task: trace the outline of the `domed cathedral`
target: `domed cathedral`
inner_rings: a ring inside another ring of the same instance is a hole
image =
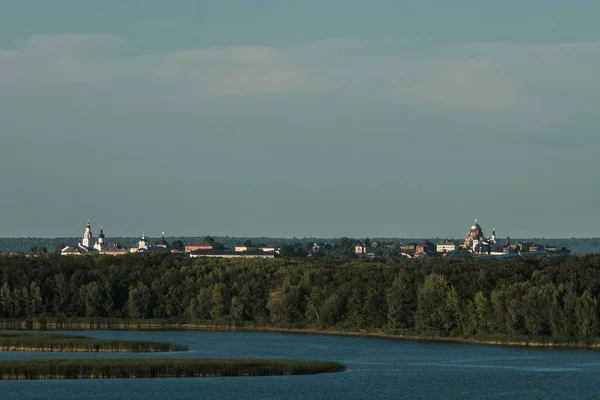
[[[484,236],[483,231],[481,227],[478,223],[476,218],[474,223],[471,227],[466,237],[462,247],[466,249],[470,252],[480,254],[490,254],[492,245],[496,243],[496,235],[494,229],[491,237],[487,238]]]

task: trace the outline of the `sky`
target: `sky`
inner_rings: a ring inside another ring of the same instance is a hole
[[[413,1],[391,0],[175,0],[171,1],[145,0],[0,0],[0,237],[80,236],[89,217],[97,231],[102,224],[107,237],[147,235],[203,236],[338,237],[463,237],[476,217],[487,235],[494,227],[499,237],[600,237],[600,156],[600,79],[600,24],[600,2],[593,0],[429,0]]]

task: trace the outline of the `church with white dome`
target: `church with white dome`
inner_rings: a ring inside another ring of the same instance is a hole
[[[492,251],[492,247],[496,246],[496,235],[495,230],[492,231],[492,235],[489,237],[485,237],[482,229],[476,218],[474,223],[471,227],[466,237],[462,247],[471,253],[478,254],[490,254]]]

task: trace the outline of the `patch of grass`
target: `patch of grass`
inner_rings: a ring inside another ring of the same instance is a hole
[[[309,374],[340,372],[346,369],[342,364],[333,362],[293,360],[241,359],[81,359],[19,360],[3,361],[0,365],[0,380],[76,379],[125,378],[160,378],[193,377],[246,376],[263,376]]]
[[[50,333],[46,334],[31,332],[10,331],[6,332],[0,332],[0,351],[38,351],[61,352],[160,352],[181,351],[189,349],[184,345],[175,345],[164,342],[157,342],[146,340],[128,340],[106,339],[97,339],[85,336]]]

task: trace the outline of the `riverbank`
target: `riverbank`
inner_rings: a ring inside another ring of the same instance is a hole
[[[403,330],[375,329],[353,331],[349,330],[302,328],[292,328],[268,326],[244,325],[218,322],[178,323],[168,320],[152,319],[142,320],[99,318],[94,319],[78,318],[65,319],[57,318],[42,318],[26,320],[0,320],[0,329],[43,330],[189,330],[222,331],[269,332],[368,337],[388,339],[443,342],[526,347],[564,348],[574,348],[600,350],[600,338],[561,337],[539,336],[528,336],[493,334],[484,336],[462,337],[449,337],[429,335],[422,335]]]
[[[157,342],[145,340],[131,340],[97,339],[87,336],[50,333],[37,333],[18,331],[0,331],[0,351],[48,352],[117,352],[121,353],[162,352],[183,351],[189,348],[184,345],[175,345],[164,342]]]
[[[182,359],[65,359],[19,360],[3,361],[0,365],[0,380],[79,379],[136,378],[174,378],[197,377],[296,375],[340,372],[345,370],[344,365],[333,362],[293,360],[236,359]]]

